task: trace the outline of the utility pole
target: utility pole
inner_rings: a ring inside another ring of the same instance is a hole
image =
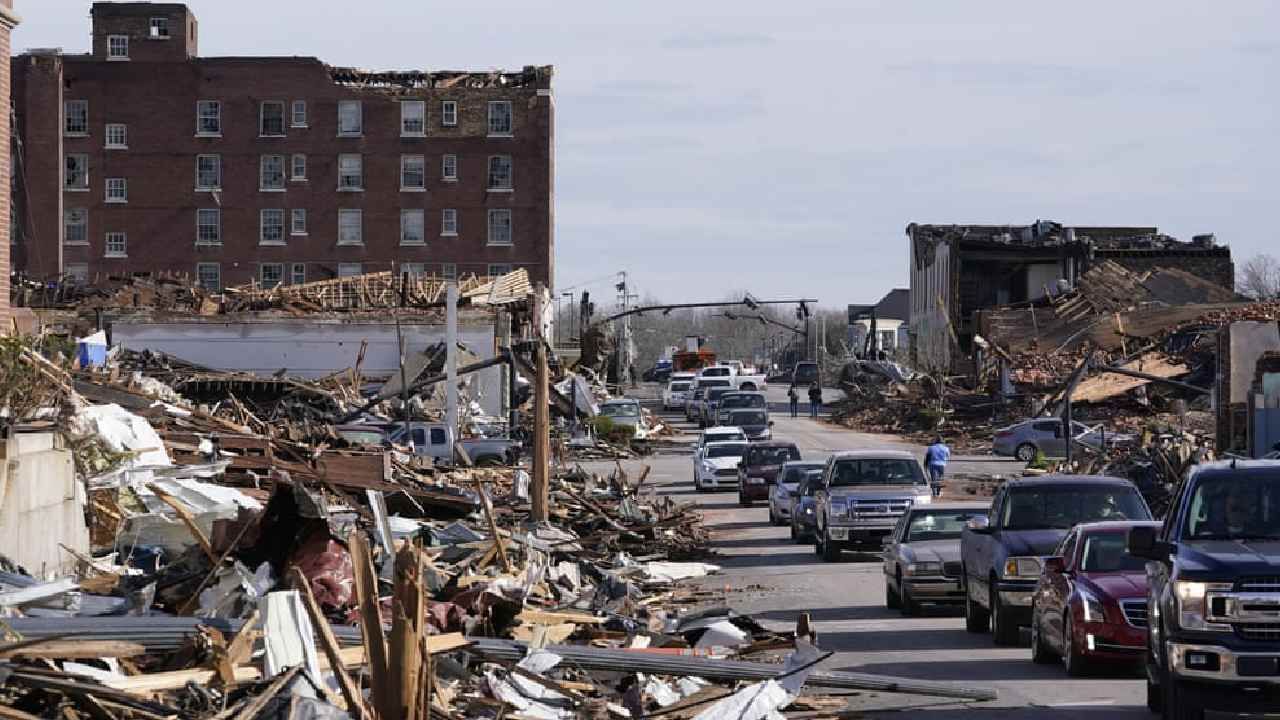
[[[540,282],[535,288],[532,306],[533,338],[535,345],[535,359],[536,371],[534,401],[534,445],[531,496],[531,519],[535,522],[545,522],[549,520],[549,457],[550,453],[549,438],[549,374],[545,339],[543,335],[543,306],[545,290]]]
[[[457,362],[457,312],[458,288],[455,281],[450,281],[447,287],[446,304],[446,422],[450,430],[450,445],[447,456],[452,460],[454,455],[453,441],[457,439],[460,432],[458,413]]]
[[[629,335],[630,325],[629,316],[624,314],[629,310],[628,303],[627,272],[621,270],[618,274],[619,282],[614,286],[618,293],[618,301],[623,315],[616,329],[616,337],[618,338],[617,357],[618,387],[626,388],[629,374],[629,349],[630,339]]]

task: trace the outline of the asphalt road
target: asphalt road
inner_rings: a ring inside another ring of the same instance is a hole
[[[997,702],[966,705],[917,696],[888,694],[862,694],[850,699],[850,710],[866,711],[868,717],[979,718],[1152,718],[1145,708],[1143,683],[1137,675],[1121,670],[1081,679],[1068,678],[1061,667],[1033,665],[1028,647],[996,648],[988,635],[967,634],[959,612],[933,609],[923,617],[907,618],[884,607],[884,588],[878,556],[846,553],[841,563],[824,563],[814,554],[812,545],[792,544],[786,528],[769,526],[764,505],[740,509],[735,493],[699,494],[691,487],[692,463],[689,453],[665,451],[644,460],[652,467],[650,477],[662,492],[697,503],[703,510],[723,571],[702,581],[709,586],[727,588],[728,605],[776,629],[792,629],[801,612],[809,612],[818,630],[818,645],[836,653],[822,665],[826,669],[859,671],[996,688],[1000,696]],[[924,451],[889,437],[858,433],[804,417],[793,420],[785,410],[785,388],[771,387],[775,438],[796,441],[805,459],[821,459],[836,450],[889,446]],[[956,458],[955,470],[1010,472],[1010,463],[996,458]],[[697,429],[675,413],[664,415],[693,438]],[[653,397],[653,386],[638,389],[636,396]]]

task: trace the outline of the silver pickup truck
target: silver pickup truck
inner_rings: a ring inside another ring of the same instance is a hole
[[[464,450],[474,465],[501,465],[512,464],[518,460],[521,442],[502,438],[467,438],[454,440],[452,431],[445,423],[410,422],[410,429],[414,454],[421,457],[431,457],[442,464],[451,464],[454,459],[449,454],[454,443]],[[403,425],[399,425],[391,434],[392,443],[405,444]]]
[[[864,450],[834,453],[826,462],[821,482],[815,494],[815,551],[825,561],[837,561],[843,549],[870,545],[877,551],[905,512],[914,505],[929,504],[932,500],[932,493],[917,458],[909,452],[892,450]]]

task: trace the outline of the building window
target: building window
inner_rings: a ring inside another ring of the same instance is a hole
[[[284,211],[280,209],[262,209],[260,213],[260,245],[281,245],[285,243],[284,230]]]
[[[89,190],[89,156],[85,154],[68,154],[65,160],[65,167],[64,188],[71,190]]]
[[[338,263],[338,277],[352,277],[362,275],[363,272],[361,263]]]
[[[401,101],[401,136],[419,137],[425,135],[426,122],[425,101],[417,100]]]
[[[206,290],[213,291],[217,291],[221,290],[220,267],[219,263],[197,263],[196,270],[197,281],[198,285]]]
[[[339,183],[338,190],[343,191],[363,190],[362,165],[362,156],[358,154],[344,154],[339,156]]]
[[[510,209],[489,209],[488,214],[488,245],[512,245],[512,218]]]
[[[307,117],[307,105],[305,100],[296,100],[292,102],[291,111],[291,126],[297,128],[306,128],[308,124]]]
[[[293,154],[291,157],[291,179],[294,181],[305,181],[307,178],[307,156],[304,154]]]
[[[488,105],[488,135],[508,136],[512,134],[512,103],[508,101],[491,101]]]
[[[84,100],[69,100],[64,102],[64,136],[86,136],[88,132],[88,102]]]
[[[123,178],[105,178],[105,202],[110,203],[127,203],[127,179]]]
[[[127,257],[127,241],[126,234],[121,232],[107,232],[105,238],[105,257]]]
[[[221,160],[220,155],[213,154],[197,155],[196,184],[196,190],[215,190],[221,188]]]
[[[508,274],[513,271],[513,266],[509,264],[489,264],[487,268],[487,275],[490,277],[496,277]]]
[[[441,210],[441,236],[456,236],[458,233],[458,224],[457,209],[447,208]]]
[[[400,275],[408,275],[414,279],[420,278],[426,274],[426,267],[425,263],[400,263]]]
[[[214,208],[197,209],[197,245],[221,245],[221,226],[220,209]]]
[[[68,277],[70,281],[75,284],[87,284],[89,279],[88,263],[67,263],[65,266],[64,276]]]
[[[340,101],[338,105],[338,119],[339,125],[338,134],[344,136],[358,136],[362,134],[362,110],[360,101]]]
[[[83,246],[88,244],[88,211],[84,208],[69,208],[64,211],[64,234],[63,239],[64,245],[70,245]]]
[[[297,285],[306,283],[306,263],[293,263],[291,270],[291,283]]]
[[[401,162],[401,190],[425,190],[425,158],[421,155],[402,155]]]
[[[443,278],[447,280],[456,280],[457,276],[457,266],[453,263],[443,263],[441,273]]]
[[[425,245],[425,211],[421,209],[408,209],[401,211],[401,220],[400,224],[401,232],[400,245]]]
[[[264,263],[260,265],[260,281],[262,286],[268,289],[276,287],[282,283],[284,268],[282,263]]]
[[[291,212],[291,218],[290,231],[292,235],[307,235],[307,211],[304,209],[293,209]]]
[[[125,35],[108,35],[108,60],[127,60],[129,57],[129,38]]]
[[[453,127],[457,125],[458,115],[458,106],[457,101],[447,100],[442,102],[441,107],[441,125],[447,127]]]
[[[110,123],[106,125],[105,134],[105,145],[106,149],[127,149],[127,125],[118,123]]]
[[[261,103],[260,116],[260,136],[270,137],[285,136],[285,107],[282,101],[266,101]]]
[[[458,167],[457,156],[454,154],[445,154],[442,158],[442,179],[446,181],[456,181],[458,174]]]
[[[338,215],[339,220],[338,245],[363,245],[362,228],[362,211],[358,209],[340,209]]]
[[[150,33],[150,37],[156,39],[167,39],[170,37],[169,30],[169,21],[167,17],[151,17],[149,23]]]
[[[262,155],[260,161],[260,191],[276,191],[285,189],[284,156],[280,155]]]
[[[507,154],[489,157],[488,174],[488,190],[513,190],[512,165],[512,159]]]
[[[221,136],[221,102],[214,100],[202,100],[197,102],[197,136]]]

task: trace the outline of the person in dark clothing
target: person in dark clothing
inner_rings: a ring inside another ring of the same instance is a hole
[[[790,416],[794,418],[798,417],[798,410],[799,394],[794,383],[790,385],[787,395],[790,406]]]
[[[822,402],[822,391],[819,383],[815,381],[810,386],[808,390],[810,417],[817,418],[819,408]]]

